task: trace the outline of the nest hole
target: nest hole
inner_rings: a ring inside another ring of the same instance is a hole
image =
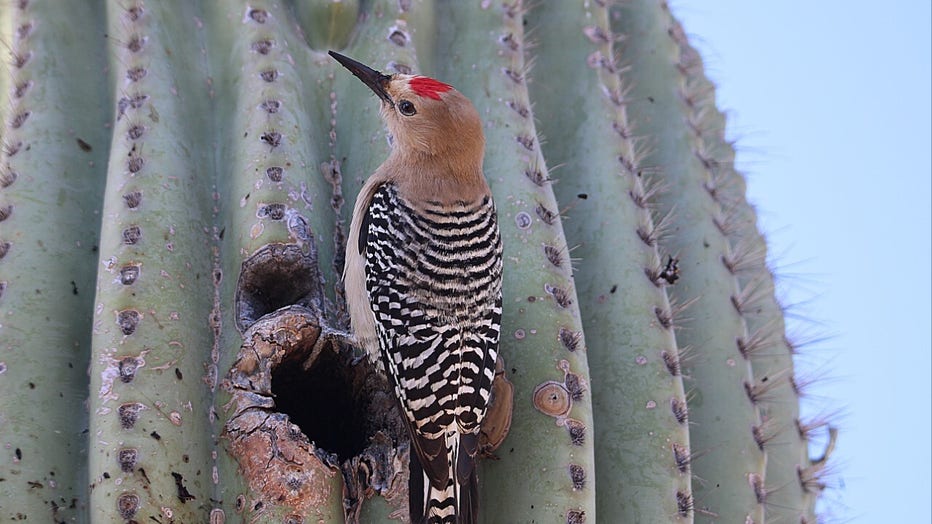
[[[354,387],[353,372],[334,351],[324,351],[314,362],[310,369],[304,370],[298,361],[284,362],[274,369],[272,375],[272,390],[277,411],[286,414],[318,448],[337,455],[341,462],[362,452],[368,442],[365,408],[366,403],[361,392]]]
[[[235,303],[237,328],[243,332],[262,316],[290,305],[300,305],[316,310],[321,298],[320,281],[315,252],[313,244],[309,253],[305,253],[300,246],[293,244],[268,244],[244,261],[237,286]]]
[[[391,485],[399,455],[407,462],[408,441],[404,422],[388,383],[366,360],[358,361],[352,348],[331,333],[320,313],[300,306],[290,306],[265,316],[248,329],[236,362],[227,377],[239,411],[224,424],[224,435],[249,484],[262,499],[251,503],[292,504],[324,491],[333,472],[341,471],[350,493],[343,495],[352,501],[364,499],[368,489],[385,490]]]

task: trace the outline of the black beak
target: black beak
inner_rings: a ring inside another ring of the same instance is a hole
[[[387,103],[393,106],[394,104],[386,89],[391,77],[369,67],[350,58],[330,50],[329,54],[364,83],[380,98]]]

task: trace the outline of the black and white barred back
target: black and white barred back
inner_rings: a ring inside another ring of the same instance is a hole
[[[365,254],[367,292],[376,323],[382,362],[393,383],[412,436],[411,510],[412,522],[475,522],[477,507],[475,457],[478,450],[478,430],[489,404],[500,333],[501,305],[502,245],[491,195],[474,202],[461,202],[453,208],[430,202],[418,212],[403,200],[394,184],[388,181],[373,194],[359,241],[360,252]]]

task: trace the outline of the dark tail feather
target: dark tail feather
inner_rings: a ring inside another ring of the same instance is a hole
[[[444,490],[438,490],[431,487],[425,501],[425,487],[430,484],[416,456],[412,452],[409,467],[409,511],[412,524],[433,524],[437,523],[452,524],[478,524],[478,480],[477,471],[471,457],[466,459],[471,463],[466,467],[459,466],[457,470],[465,472],[460,477],[461,487],[459,503],[455,515],[450,511],[450,507],[456,504],[454,487],[451,479],[450,483]],[[447,517],[431,516],[432,508],[438,513]]]
[[[479,441],[478,434],[461,434],[459,448],[455,470],[455,475],[461,487],[458,512],[459,516],[458,524],[478,524],[479,493],[478,488],[478,479],[476,461]]]
[[[478,478],[476,468],[472,467],[470,478],[462,485],[459,504],[459,517],[458,524],[478,524],[479,517],[478,514],[479,501],[478,484]]]
[[[425,509],[424,492],[425,476],[416,455],[415,450],[411,448],[409,464],[409,508],[410,522],[413,524],[420,524],[426,522],[424,513]]]

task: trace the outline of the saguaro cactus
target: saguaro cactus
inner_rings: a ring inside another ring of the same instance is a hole
[[[0,38],[10,53],[0,84],[0,521],[77,522],[405,522],[409,444],[389,387],[349,342],[341,278],[346,225],[356,192],[391,147],[377,115],[378,101],[325,54],[332,48],[388,72],[423,73],[449,82],[472,99],[486,124],[486,176],[495,194],[505,246],[502,358],[490,417],[483,427],[480,504],[483,522],[813,522],[826,454],[811,460],[806,442],[822,423],[800,421],[792,355],[760,235],[703,64],[663,0],[586,0],[526,3],[519,0],[328,0],[191,2],[14,0],[0,7]]]

